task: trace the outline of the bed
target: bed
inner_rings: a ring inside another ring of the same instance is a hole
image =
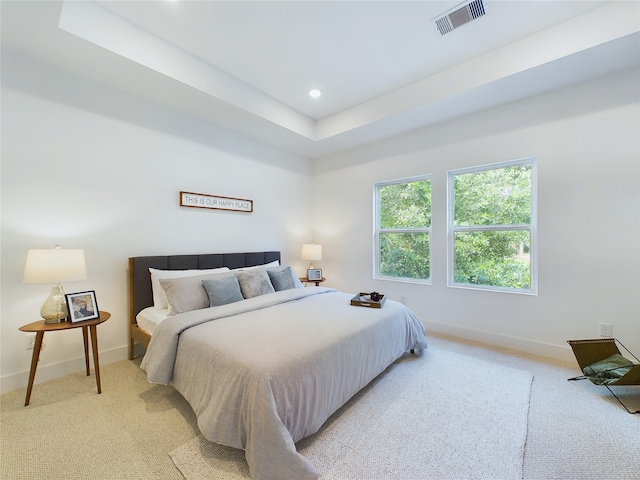
[[[256,480],[317,479],[318,473],[312,464],[296,451],[295,442],[318,431],[330,416],[356,393],[407,351],[426,348],[425,328],[413,313],[402,304],[388,300],[381,309],[350,306],[352,294],[325,287],[304,287],[287,278],[293,274],[290,267],[279,265],[280,252],[253,252],[237,254],[213,254],[189,256],[137,257],[130,259],[131,329],[130,355],[134,354],[133,345],[136,341],[147,348],[141,366],[150,382],[173,385],[188,402],[195,412],[202,435],[213,442],[244,450],[252,478]],[[214,307],[183,309],[161,320],[150,333],[138,324],[139,313],[155,306],[150,270],[206,270],[206,274],[185,279],[162,280],[162,284],[171,308],[187,297],[183,286],[198,287],[201,296],[203,285]],[[235,284],[237,278],[243,296],[242,300],[217,304],[222,285]],[[273,290],[256,294],[248,287],[257,285],[257,278],[264,280],[266,274]],[[211,272],[219,268],[231,268],[233,272]]]
[[[222,268],[234,269],[280,262],[280,252],[275,251],[217,254],[146,256],[129,257],[128,275],[129,279],[128,287],[129,295],[129,329],[130,333],[129,350],[129,360],[133,359],[135,355],[134,347],[136,342],[146,348],[149,343],[153,329],[166,315],[163,311],[156,312],[150,309],[154,306],[154,298],[150,272],[149,268],[166,271],[204,270]],[[148,319],[151,323],[147,323],[147,329],[140,326],[138,320],[146,321],[138,316],[142,312],[149,313],[152,318]]]

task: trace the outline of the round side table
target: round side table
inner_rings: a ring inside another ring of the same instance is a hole
[[[318,285],[326,280],[325,276],[324,278],[323,276],[322,279],[318,280],[310,280],[306,277],[299,277],[299,280],[303,283],[307,284],[308,283],[315,283],[315,286],[320,286]]]
[[[97,393],[101,394],[97,332],[96,327],[110,318],[111,314],[105,311],[99,311],[99,317],[94,319],[81,321],[73,323],[64,321],[57,323],[45,323],[43,319],[23,326],[19,328],[20,331],[27,332],[36,333],[35,343],[32,357],[30,373],[25,402],[25,406],[29,405],[38,362],[45,332],[49,332],[67,330],[78,328],[82,328],[83,334],[86,368],[87,376],[90,376],[89,343],[89,332],[90,334],[96,375]]]

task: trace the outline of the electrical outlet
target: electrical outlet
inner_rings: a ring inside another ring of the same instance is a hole
[[[612,337],[612,324],[602,323],[600,323],[600,336],[603,337]]]
[[[34,348],[35,346],[36,335],[32,334],[25,337],[25,348],[26,350],[30,350]]]

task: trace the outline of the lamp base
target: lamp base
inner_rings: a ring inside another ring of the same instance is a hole
[[[66,321],[66,317],[58,319],[44,319],[44,323],[47,324],[54,324],[61,323],[65,321]]]
[[[46,324],[53,323],[58,323],[66,319],[68,312],[65,297],[65,293],[60,282],[53,285],[51,293],[44,303],[41,308],[40,313]]]

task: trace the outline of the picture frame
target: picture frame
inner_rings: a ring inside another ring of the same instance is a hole
[[[100,315],[96,298],[95,291],[85,291],[69,294],[65,294],[65,299],[69,313],[68,320],[70,323],[74,323],[99,318]]]
[[[322,273],[322,269],[308,269],[307,272],[307,279],[310,281],[321,281],[323,277]]]

